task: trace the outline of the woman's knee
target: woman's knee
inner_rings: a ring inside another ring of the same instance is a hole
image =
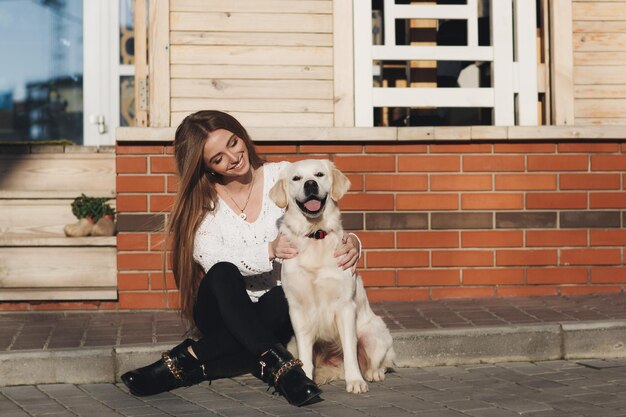
[[[243,278],[237,267],[233,264],[228,262],[218,262],[211,267],[205,275],[200,286],[201,290],[209,290],[213,292],[219,291],[228,288],[237,288],[243,286]]]

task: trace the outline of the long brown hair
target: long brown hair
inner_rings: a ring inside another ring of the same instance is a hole
[[[218,179],[211,174],[204,165],[203,154],[204,144],[210,133],[221,128],[231,132],[243,140],[248,151],[251,165],[257,169],[264,161],[258,154],[248,134],[242,125],[231,115],[218,111],[206,110],[194,113],[186,117],[176,130],[174,144],[174,155],[179,178],[178,189],[166,230],[171,250],[171,265],[174,278],[180,292],[180,303],[181,315],[193,325],[193,310],[199,284],[204,274],[200,265],[195,262],[193,256],[195,234],[206,213],[215,209],[218,198],[214,183]]]

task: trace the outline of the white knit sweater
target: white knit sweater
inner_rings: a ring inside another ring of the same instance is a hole
[[[206,214],[196,233],[194,243],[194,258],[201,266],[205,273],[215,264],[222,261],[230,262],[236,266],[244,277],[248,293],[251,299],[256,302],[260,296],[276,285],[280,285],[281,265],[278,261],[270,262],[268,252],[268,243],[276,238],[278,231],[278,220],[284,215],[284,210],[276,206],[268,195],[269,191],[278,180],[283,169],[288,166],[290,162],[264,163],[263,172],[263,200],[260,215],[255,221],[251,223],[241,219],[223,200],[219,200],[215,210]]]

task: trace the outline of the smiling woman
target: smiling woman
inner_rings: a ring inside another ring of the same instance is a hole
[[[172,251],[172,270],[181,295],[181,313],[202,336],[198,341],[188,339],[151,365],[123,374],[122,379],[135,395],[149,395],[210,379],[216,379],[246,373],[253,373],[275,387],[290,403],[298,406],[313,401],[322,392],[303,372],[299,363],[284,347],[294,334],[289,319],[289,310],[281,285],[281,260],[296,257],[298,252],[288,239],[278,232],[278,224],[285,211],[273,203],[268,194],[289,162],[267,163],[259,156],[248,134],[238,121],[228,114],[217,111],[200,111],[185,118],[177,129],[174,144],[174,152],[180,179],[177,195],[168,224],[168,236]],[[354,242],[346,237],[337,251],[339,267],[345,269],[353,267],[358,259],[358,251]]]

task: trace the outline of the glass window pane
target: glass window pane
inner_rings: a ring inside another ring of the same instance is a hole
[[[120,126],[126,127],[131,126],[135,126],[135,94],[134,89],[135,81],[134,76],[122,76],[120,79]]]
[[[40,0],[36,1],[8,0],[0,2],[0,54],[3,63],[0,67],[0,141],[45,140],[69,140],[76,143],[83,143],[83,0]]]
[[[120,0],[120,64],[125,65],[134,65],[134,0]]]

